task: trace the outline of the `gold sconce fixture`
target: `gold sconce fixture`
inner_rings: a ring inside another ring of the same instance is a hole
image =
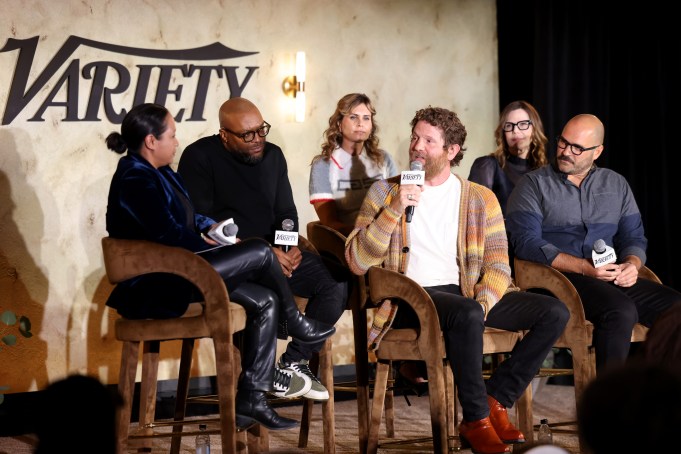
[[[305,52],[300,51],[296,53],[296,67],[295,74],[284,79],[282,86],[285,94],[294,98],[295,100],[295,118],[296,122],[304,122],[305,118],[305,85],[306,71]]]

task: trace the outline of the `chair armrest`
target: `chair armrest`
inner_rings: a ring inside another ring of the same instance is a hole
[[[385,299],[398,299],[412,307],[419,319],[420,331],[419,338],[424,338],[429,345],[434,346],[441,342],[441,331],[435,306],[427,292],[416,282],[404,275],[381,267],[373,266],[368,270],[368,290],[372,302],[378,304]]]
[[[662,283],[660,279],[651,269],[644,265],[639,270],[639,278],[643,278],[649,280],[650,280],[659,284],[663,284]]]
[[[347,263],[345,257],[345,245],[346,237],[339,232],[332,228],[324,225],[318,221],[314,221],[307,224],[307,235],[310,241],[320,253],[328,255],[335,259],[342,265],[347,267]]]
[[[305,236],[299,234],[298,246],[300,250],[305,250],[312,253],[319,254],[319,253],[314,244],[308,240]]]
[[[540,289],[547,290],[566,305],[570,312],[570,320],[567,324],[576,324],[583,326],[586,322],[584,311],[579,294],[570,281],[559,271],[549,266],[535,262],[518,259],[516,256],[514,263],[514,276],[516,284],[521,290],[536,289]]]
[[[228,306],[229,298],[227,290],[223,280],[215,270],[206,260],[186,249],[168,246],[149,241],[117,239],[105,237],[102,241],[104,261],[107,277],[112,284],[116,284],[131,278],[151,273],[170,273],[183,277],[196,286],[203,296],[206,307],[206,313],[209,323],[213,320],[217,323],[230,323]]]
[[[345,256],[345,245],[346,237],[335,229],[324,225],[317,221],[312,221],[307,224],[307,235],[310,241],[316,248],[320,255],[336,261],[347,270],[353,277],[351,292],[352,292],[348,300],[348,310],[362,310],[367,300],[366,275],[360,276],[353,275],[350,271]]]

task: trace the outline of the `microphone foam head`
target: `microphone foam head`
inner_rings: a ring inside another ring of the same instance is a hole
[[[282,229],[286,231],[292,231],[295,225],[293,220],[289,219],[284,219],[286,220],[282,221]]]
[[[410,170],[415,171],[419,171],[423,170],[423,164],[419,161],[412,161],[410,164]]]
[[[236,235],[238,231],[238,227],[235,223],[230,223],[223,227],[223,234],[228,237]]]
[[[601,253],[605,252],[606,248],[606,244],[604,240],[603,239],[599,239],[594,242],[593,246],[593,250],[597,253]]]

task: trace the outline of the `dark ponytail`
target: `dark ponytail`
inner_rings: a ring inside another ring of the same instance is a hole
[[[139,153],[145,137],[151,133],[154,137],[159,138],[167,130],[166,118],[169,112],[165,107],[157,104],[145,103],[134,107],[127,113],[123,120],[121,128],[121,133],[113,132],[107,136],[105,141],[108,148],[116,153],[121,154],[127,150],[131,153]]]

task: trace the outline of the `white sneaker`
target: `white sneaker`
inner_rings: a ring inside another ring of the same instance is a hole
[[[293,398],[301,396],[309,392],[312,385],[311,379],[306,376],[302,377],[288,370],[282,369],[275,367],[274,378],[274,389],[271,394],[281,398]]]
[[[308,399],[320,401],[324,401],[329,399],[329,392],[313,373],[309,368],[309,360],[301,360],[298,362],[287,363],[280,358],[276,367],[285,372],[289,372],[301,378],[305,378],[311,382],[311,388],[302,396]]]

